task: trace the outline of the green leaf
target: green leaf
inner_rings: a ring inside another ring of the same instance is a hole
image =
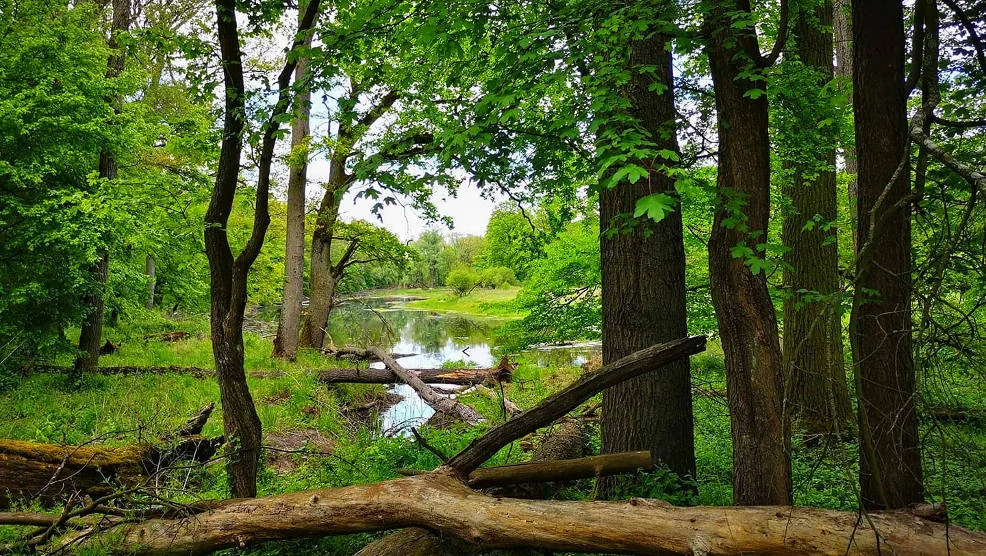
[[[633,217],[638,218],[644,215],[656,222],[660,222],[664,218],[666,214],[673,211],[677,203],[675,198],[663,193],[654,193],[641,198],[637,201]]]

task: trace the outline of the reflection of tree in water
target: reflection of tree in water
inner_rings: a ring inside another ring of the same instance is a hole
[[[379,344],[392,345],[398,341],[416,345],[423,353],[437,353],[450,344],[462,347],[479,344],[488,344],[500,322],[492,319],[471,319],[462,315],[442,314],[413,310],[393,309],[387,304],[377,303],[348,303],[335,309],[330,317],[329,332],[336,345],[352,344],[356,345]]]

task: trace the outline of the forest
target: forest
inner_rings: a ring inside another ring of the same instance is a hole
[[[986,202],[986,38],[984,0],[102,0],[84,1],[0,0],[0,554],[327,554],[373,556],[488,554],[986,554]]]

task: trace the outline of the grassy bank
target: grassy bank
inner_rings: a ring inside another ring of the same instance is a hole
[[[444,312],[451,312],[480,317],[512,318],[521,318],[526,314],[515,304],[520,287],[505,287],[496,289],[477,288],[465,296],[459,296],[447,288],[375,290],[369,295],[373,297],[410,297],[419,298],[407,303],[407,308]]]

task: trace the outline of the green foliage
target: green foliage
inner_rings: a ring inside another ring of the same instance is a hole
[[[447,284],[458,296],[464,296],[473,290],[480,282],[480,276],[474,271],[466,267],[459,267],[452,270],[447,277]]]
[[[501,206],[494,211],[487,227],[485,248],[478,257],[480,267],[506,267],[513,271],[518,280],[524,281],[530,276],[532,266],[542,255],[544,244],[544,234],[533,227],[532,223],[520,211]]]
[[[494,267],[481,270],[479,277],[480,284],[484,287],[489,288],[501,288],[507,286],[515,286],[519,284],[514,272],[512,269],[505,267]]]

